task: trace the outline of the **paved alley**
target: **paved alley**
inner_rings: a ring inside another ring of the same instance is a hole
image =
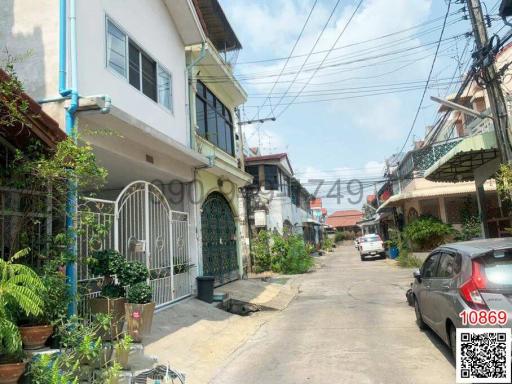
[[[411,280],[411,271],[392,266],[382,259],[361,262],[354,247],[343,247],[319,259],[323,266],[315,272],[301,276],[299,294],[289,306],[266,323],[243,344],[219,370],[210,382],[214,384],[266,383],[293,384],[306,383],[391,384],[454,383],[455,374],[448,348],[431,332],[422,333],[416,326],[414,310],[405,303],[405,292]]]

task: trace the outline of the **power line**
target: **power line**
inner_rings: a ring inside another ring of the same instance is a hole
[[[290,90],[293,86],[295,81],[299,75],[317,46],[321,38],[328,26],[341,0],[337,0],[327,20],[312,47],[301,66],[299,70],[297,71],[293,81],[289,85],[285,93],[274,108],[271,108],[271,111],[268,117],[272,115],[276,107],[280,105],[280,103],[284,97]]]
[[[332,46],[330,51],[327,52],[326,55],[315,71],[313,73],[307,82],[303,86],[299,92],[294,98],[291,103],[293,103],[300,95],[308,85],[313,78],[321,67],[329,55],[335,47],[340,39],[343,35],[348,27],[351,23],[357,12],[362,4],[364,0],[359,0],[358,4],[351,15],[349,19],[339,34]],[[291,104],[289,104],[280,112],[279,116],[282,116]]]
[[[276,86],[291,58],[303,34],[317,4],[319,0],[315,0],[311,9],[306,19],[296,40],[279,74],[271,89],[268,94],[268,97],[264,101],[261,107],[256,112],[253,118],[254,120],[258,115],[260,110],[266,103],[269,98],[272,94]]]
[[[444,18],[444,16],[442,16],[414,26],[404,29],[383,35],[373,38],[356,42],[342,46],[334,48],[334,50],[339,50],[359,45],[377,41],[416,29],[426,25],[432,24]],[[285,60],[289,57],[286,56],[282,57],[256,60],[252,61],[238,62],[236,66],[243,65],[254,64],[277,61]],[[314,55],[325,53],[330,50],[320,50],[312,53]],[[291,56],[290,59],[304,57],[309,54],[301,54],[299,55]],[[429,29],[425,32],[431,32],[439,29],[441,25],[438,27]],[[453,12],[450,16],[456,15],[461,12],[460,11]],[[415,35],[411,35],[413,36],[406,38],[409,39]],[[212,65],[219,65],[217,64],[209,64]],[[462,20],[461,18],[456,21]]]
[[[333,61],[339,58],[333,58],[331,63],[327,64],[323,59],[319,68],[314,63],[310,63],[311,68],[304,69],[306,66],[306,61],[302,64],[298,70],[293,70],[282,74],[285,75],[297,75],[301,72],[305,72],[314,71],[318,69],[331,68],[335,68],[341,66],[358,63],[365,61],[378,59],[389,56],[400,55],[400,58],[411,56],[417,54],[415,51],[428,47],[438,45],[439,41],[437,39],[434,41],[400,49],[374,55],[367,55],[367,51],[363,54],[359,53],[351,55],[346,55],[340,56],[346,61]],[[249,73],[237,76],[237,79],[241,81],[245,81],[253,79],[266,79],[270,77],[276,77],[280,74],[266,71],[268,72],[261,72]],[[228,80],[232,80],[232,78],[224,75],[220,76],[211,76],[205,75],[200,78],[210,82],[217,80],[221,80],[221,82]],[[451,36],[441,40],[441,43],[447,42],[451,42],[467,35],[466,33],[462,33]],[[381,48],[380,48],[377,50],[386,50]],[[406,55],[402,55],[400,54],[406,53]],[[373,63],[373,65],[378,64],[378,63]],[[346,60],[347,58],[352,60]]]
[[[405,141],[399,153],[400,155],[404,149],[407,144],[411,134],[413,130],[421,109],[428,87],[431,77],[436,61],[439,50],[444,33],[447,19],[448,17],[451,4],[451,0],[449,0],[447,7],[447,11],[445,17],[439,40],[429,73],[427,78],[427,82],[424,88],[416,113]]]

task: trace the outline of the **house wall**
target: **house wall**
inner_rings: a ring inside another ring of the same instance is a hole
[[[84,95],[107,94],[111,96],[113,104],[118,108],[183,144],[187,145],[186,112],[186,103],[185,48],[167,8],[161,0],[147,0],[142,2],[138,0],[90,0],[86,1],[77,1],[77,28],[79,87],[80,94]],[[106,20],[107,16],[149,55],[172,75],[172,96],[173,108],[172,112],[154,101],[129,84],[127,79],[106,66]]]
[[[78,85],[78,89],[81,96],[104,94],[111,96],[113,105],[183,144],[187,144],[186,111],[186,85],[184,45],[173,21],[164,3],[160,0],[89,0],[77,2]],[[58,96],[59,54],[59,3],[54,0],[3,0],[0,5],[0,38],[2,48],[6,47],[12,55],[26,55],[17,63],[16,68],[28,91],[36,99]],[[173,112],[158,104],[130,85],[127,80],[106,66],[106,35],[105,31],[107,15],[148,54],[172,74]],[[63,127],[63,103],[52,103],[44,106],[44,110],[59,121]]]

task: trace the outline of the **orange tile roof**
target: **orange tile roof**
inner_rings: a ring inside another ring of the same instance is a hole
[[[358,221],[362,220],[363,216],[362,212],[358,210],[345,210],[343,211],[337,211],[332,214],[327,218],[326,223],[333,227],[351,227],[355,226]]]

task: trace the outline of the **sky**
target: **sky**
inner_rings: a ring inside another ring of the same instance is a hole
[[[405,145],[406,137],[412,126],[435,54],[447,9],[447,0],[364,0],[356,11],[357,0],[254,0],[219,0],[243,47],[236,58],[232,57],[236,76],[250,97],[243,108],[243,120],[276,116],[276,120],[259,125],[244,126],[244,134],[251,147],[260,145],[263,153],[287,152],[296,176],[311,191],[323,197],[323,203],[330,213],[334,210],[360,208],[362,198],[376,189],[373,180],[382,179],[385,160],[405,146],[405,152],[412,147],[412,142],[423,137],[427,126],[435,123],[437,107],[430,99],[430,95],[443,97],[456,92],[461,77],[468,67],[473,46],[472,38],[464,35],[471,30],[470,20],[463,20],[462,5],[452,2],[427,93],[410,138]],[[494,0],[484,1],[491,15],[496,13],[498,2]],[[364,181],[363,190],[358,182],[347,184],[352,178]],[[320,182],[311,180],[326,180],[319,189]]]

